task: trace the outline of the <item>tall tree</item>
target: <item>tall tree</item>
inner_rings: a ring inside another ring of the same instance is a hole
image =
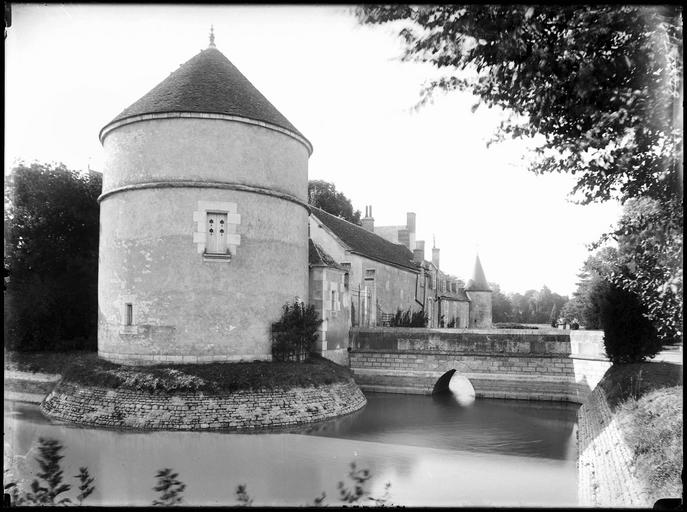
[[[13,169],[5,188],[5,215],[7,258],[10,276],[6,297],[7,301],[5,333],[12,348],[29,350],[94,347],[97,327],[97,297],[99,210],[97,199],[102,187],[102,177],[99,172],[80,173],[69,170],[62,164],[53,165],[34,163],[28,166],[21,163]]]
[[[492,290],[492,318],[493,322],[498,323],[510,322],[513,321],[513,315],[512,306],[507,296],[502,293],[499,285],[495,283],[488,283]]]
[[[406,48],[402,59],[432,63],[446,74],[425,87],[420,105],[429,100],[435,91],[471,91],[482,104],[504,108],[511,116],[502,123],[495,139],[539,136],[543,142],[536,148],[531,170],[537,173],[566,172],[578,177],[573,192],[580,194],[582,204],[616,198],[624,203],[633,198],[651,198],[660,204],[649,222],[627,222],[609,236],[636,236],[652,226],[654,231],[667,233],[666,237],[656,237],[649,243],[631,245],[635,257],[634,268],[613,281],[628,291],[639,292],[649,282],[641,276],[652,273],[654,289],[669,289],[674,292],[670,299],[657,299],[654,295],[638,294],[648,311],[658,319],[659,304],[671,301],[671,309],[682,314],[682,274],[669,264],[654,272],[655,266],[681,258],[683,219],[682,208],[683,166],[682,109],[683,83],[682,10],[678,5],[650,6],[635,5],[567,6],[483,5],[453,6],[390,6],[368,5],[355,9],[361,23],[376,24],[395,21]],[[683,332],[663,317],[670,325],[658,328],[665,339]]]
[[[680,104],[682,57],[682,22],[680,6],[595,6],[453,5],[389,6],[366,5],[355,9],[361,23],[375,24],[403,20],[398,32],[405,44],[404,59],[428,62],[446,71],[445,77],[429,83],[423,95],[427,100],[435,90],[465,90],[471,92],[488,107],[499,106],[514,114],[501,125],[501,135],[524,137],[539,134],[546,139],[539,153],[542,157],[531,168],[538,172],[574,172],[578,178],[576,189],[583,193],[587,202],[609,198],[616,191],[622,199],[646,195],[671,200],[677,198],[681,176],[681,163],[675,155],[681,143]],[[461,71],[467,68],[477,71],[476,77],[469,77]]]
[[[606,270],[606,279],[638,297],[644,307],[647,318],[652,321],[660,339],[665,343],[675,342],[681,337],[683,330],[683,227],[682,222],[665,222],[666,214],[665,209],[672,206],[650,198],[639,198],[630,200],[625,204],[623,214],[615,231],[606,237],[616,239],[618,248],[612,255],[610,262],[613,268]]]
[[[308,184],[308,201],[310,205],[317,207],[333,215],[341,217],[355,224],[360,225],[361,223],[360,217],[361,213],[358,209],[354,211],[351,201],[341,192],[337,191],[335,185],[332,183],[321,180],[310,180]]]

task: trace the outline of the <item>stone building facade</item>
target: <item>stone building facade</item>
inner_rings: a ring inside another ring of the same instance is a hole
[[[321,311],[323,321],[321,351],[326,357],[339,358],[342,354],[333,352],[349,345],[348,334],[350,327],[365,327],[386,325],[390,317],[398,310],[424,311],[428,318],[428,327],[451,328],[491,328],[491,293],[477,256],[473,276],[466,287],[462,281],[440,270],[440,249],[432,247],[432,261],[424,260],[424,241],[415,241],[415,213],[407,213],[407,226],[375,227],[371,207],[367,207],[361,227],[316,208],[311,208],[309,232],[311,241],[318,250],[316,256],[311,255],[311,284],[315,271],[319,277],[321,270],[313,270],[326,264],[328,274],[337,276],[323,289],[323,301],[318,296],[322,287],[318,280],[311,290],[310,298],[316,305],[323,304]],[[341,329],[345,318],[336,311],[335,306],[346,312],[347,328]],[[338,272],[343,272],[344,287],[337,284],[342,279]],[[335,302],[335,289],[342,291],[336,296],[342,303]],[[327,329],[332,324],[332,332]]]
[[[123,363],[230,361],[271,359],[270,324],[279,317],[282,305],[295,297],[308,297],[308,217],[307,196],[308,160],[313,146],[240,72],[212,43],[111,121],[99,133],[105,154],[100,218],[99,305],[98,348],[100,357]]]
[[[283,304],[298,299],[314,304],[323,320],[318,351],[334,361],[345,361],[350,327],[385,325],[398,310],[423,311],[429,318],[429,327],[482,327],[491,325],[491,297],[481,267],[469,286],[439,270],[439,249],[433,246],[431,262],[424,259],[424,241],[416,241],[414,212],[407,213],[405,226],[375,226],[370,205],[360,227],[307,204],[308,162],[313,146],[250,82],[215,46],[212,36],[210,46],[179,67],[154,88],[104,126],[99,135],[104,149],[103,193],[100,197],[100,245],[98,293],[98,349],[100,357],[125,364],[271,360],[271,324],[279,318]]]

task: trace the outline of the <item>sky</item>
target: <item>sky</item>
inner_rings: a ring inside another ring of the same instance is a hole
[[[417,240],[426,240],[426,258],[431,259],[432,239],[441,250],[441,270],[466,280],[470,277],[477,251],[487,278],[508,294],[546,286],[564,296],[576,290],[577,274],[589,253],[586,247],[617,221],[622,208],[615,202],[582,206],[570,201],[575,177],[562,174],[537,176],[526,170],[529,159],[528,142],[515,141],[486,145],[505,113],[482,107],[470,112],[477,99],[468,93],[438,94],[433,103],[415,111],[423,84],[438,73],[428,64],[401,62],[402,45],[391,26],[359,26],[349,6],[274,6],[87,4],[12,4],[12,23],[5,40],[5,174],[19,161],[62,162],[71,168],[102,170],[103,152],[98,137],[99,129],[208,45],[209,27],[213,24],[216,46],[315,146],[309,161],[309,178],[333,182],[362,213],[371,204],[376,225],[405,225],[406,211],[417,213]]]

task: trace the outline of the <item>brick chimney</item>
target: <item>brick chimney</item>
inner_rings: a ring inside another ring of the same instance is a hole
[[[365,217],[361,220],[363,228],[371,232],[374,232],[374,219],[372,216],[372,209],[371,205],[366,206]]]
[[[436,247],[436,244],[434,239],[434,244],[432,250],[432,263],[438,268],[440,268],[439,263],[440,265],[440,249]]]
[[[418,241],[417,240],[415,249],[413,250],[414,260],[421,263],[424,259],[424,248],[425,242],[423,241]]]
[[[416,229],[416,214],[413,212],[407,212],[407,218],[406,227],[409,232],[410,233],[414,234]]]

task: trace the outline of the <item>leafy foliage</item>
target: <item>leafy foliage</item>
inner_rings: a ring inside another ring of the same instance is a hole
[[[604,333],[604,344],[607,356],[614,363],[630,363],[641,362],[647,357],[653,357],[661,350],[662,346],[653,323],[644,316],[644,308],[635,295],[611,283],[607,292],[602,298],[600,306],[600,318]]]
[[[606,247],[596,253],[590,255],[584,263],[581,272],[577,275],[580,279],[577,284],[577,288],[571,300],[565,304],[561,311],[562,317],[569,323],[576,319],[580,320],[586,329],[601,329],[600,310],[602,298],[608,294],[609,279],[615,264],[617,252],[614,247]]]
[[[97,198],[101,191],[102,179],[99,173],[82,174],[69,170],[63,164],[53,165],[34,163],[29,166],[20,164],[12,170],[5,192],[5,223],[7,231],[7,264],[10,274],[6,298],[9,304],[5,330],[8,347],[20,350],[61,350],[79,348],[94,348],[97,334],[97,292],[99,213]]]
[[[318,329],[322,321],[316,311],[314,305],[306,305],[299,301],[284,304],[281,318],[276,322],[272,324],[272,354],[275,361],[301,361],[307,359],[314,344],[318,338]]]
[[[247,492],[247,488],[246,484],[241,484],[237,486],[236,492],[236,496],[237,500],[240,504],[239,506],[252,506],[253,500]]]
[[[682,212],[670,211],[674,205],[647,198],[629,200],[625,205],[623,214],[615,231],[602,238],[595,247],[609,239],[616,239],[618,247],[610,262],[611,269],[606,273],[608,280],[634,294],[640,299],[646,310],[645,315],[654,323],[659,337],[665,344],[677,341],[683,334],[683,225]]]
[[[342,218],[357,225],[361,225],[361,212],[358,210],[354,210],[351,201],[341,192],[337,191],[335,185],[332,183],[321,180],[310,180],[308,184],[308,203],[331,214]]]
[[[501,291],[500,286],[496,283],[489,283],[489,285],[492,290],[492,319],[494,323],[509,322],[513,321],[513,306],[507,296]]]
[[[74,476],[79,480],[79,486],[78,488],[80,492],[77,497],[77,499],[80,505],[82,504],[83,500],[87,498],[95,489],[94,484],[95,478],[90,475],[86,467],[79,467],[79,474]]]
[[[153,500],[153,506],[174,506],[183,503],[183,493],[187,485],[177,479],[178,474],[173,472],[171,468],[165,468],[158,471],[156,475],[158,482],[153,490],[160,493],[160,497]]]
[[[640,196],[673,199],[679,187],[680,164],[675,157],[682,129],[673,119],[679,108],[679,83],[682,64],[682,32],[681,11],[678,6],[600,6],[452,5],[392,6],[366,5],[357,8],[356,13],[361,23],[372,24],[400,21],[398,33],[405,46],[404,59],[431,63],[446,72],[444,77],[427,85],[422,99],[429,100],[433,91],[469,91],[488,107],[501,106],[513,115],[501,125],[501,136],[524,137],[539,135],[546,140],[537,153],[542,157],[531,166],[535,172],[571,172],[578,176],[577,190],[584,194],[586,202],[609,199],[614,191],[623,199]],[[466,69],[477,72],[470,77],[461,71]]]
[[[568,300],[567,296],[562,296],[552,291],[544,285],[541,290],[537,291],[533,289],[527,291],[523,294],[517,293],[509,294],[508,298],[511,304],[511,322],[522,323],[546,324],[550,323],[550,316],[552,308],[555,307],[560,309]]]
[[[392,327],[426,327],[428,323],[428,318],[424,311],[419,310],[417,311],[411,311],[411,309],[404,311],[398,308],[394,316],[390,319],[389,324]]]
[[[30,491],[20,491],[16,483],[12,482],[5,484],[4,488],[16,505],[25,506],[59,506],[80,505],[95,489],[93,484],[94,480],[89,474],[87,468],[81,467],[75,478],[79,478],[79,493],[76,504],[71,498],[62,495],[71,489],[71,485],[63,483],[63,472],[60,461],[65,457],[60,454],[63,447],[56,439],[45,439],[41,437],[38,441],[39,456],[35,460],[39,463],[40,471],[30,485]]]
[[[510,115],[501,125],[495,140],[525,137],[538,144],[530,169],[536,173],[564,172],[577,176],[574,192],[584,204],[616,198],[628,207],[617,229],[601,239],[614,238],[620,245],[619,267],[608,280],[640,297],[662,340],[668,342],[682,336],[682,234],[683,228],[682,135],[682,75],[683,61],[681,8],[676,5],[649,6],[637,5],[564,6],[488,5],[390,6],[368,5],[355,9],[361,23],[374,24],[395,22],[405,46],[404,59],[431,63],[444,72],[443,77],[428,84],[422,94],[421,105],[432,99],[434,91],[469,91],[479,99],[472,112],[482,104],[503,108]],[[569,316],[578,305],[574,304],[565,311]]]
[[[347,476],[352,483],[352,487],[347,487],[343,481],[340,481],[337,486],[339,493],[339,497],[340,501],[347,504],[358,503],[365,498],[374,505],[383,506],[389,504],[391,482],[386,482],[384,494],[380,497],[374,497],[370,496],[370,492],[366,489],[366,485],[372,476],[368,469],[357,469],[356,462],[350,462],[350,470]],[[323,492],[319,497],[315,498],[314,503],[317,507],[324,504],[327,495]],[[365,506],[365,500],[362,505]]]
[[[58,453],[64,448],[57,440],[39,438],[39,446],[40,457],[36,459],[43,471],[37,475],[44,481],[46,486],[36,480],[31,483],[32,493],[21,493],[15,482],[4,483],[4,491],[11,496],[15,505],[75,505],[74,501],[67,497],[59,498],[60,494],[69,491],[70,485],[62,483],[62,470],[60,461],[64,457]],[[351,462],[348,477],[353,482],[353,487],[349,489],[341,480],[338,484],[341,501],[345,503],[356,503],[365,497],[374,504],[383,506],[389,503],[391,482],[386,482],[384,494],[380,497],[372,497],[365,486],[372,476],[368,469],[357,470],[355,462]],[[157,471],[155,476],[158,480],[153,490],[161,495],[152,502],[153,506],[177,506],[183,504],[183,495],[187,485],[178,478],[178,474],[168,467]],[[95,489],[93,483],[95,479],[91,477],[86,467],[79,467],[79,474],[75,476],[80,482],[77,500],[79,506]],[[247,493],[247,484],[239,484],[235,491],[236,498],[240,506],[252,506],[253,498]],[[326,495],[323,491],[314,501],[315,506],[325,505]]]

